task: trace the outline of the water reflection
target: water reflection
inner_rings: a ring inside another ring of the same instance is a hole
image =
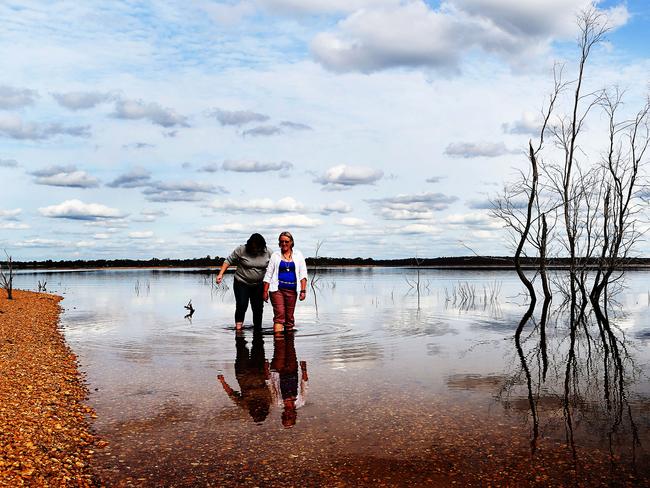
[[[248,344],[244,336],[244,330],[238,330],[235,337],[236,357],[234,366],[236,379],[239,385],[239,391],[234,390],[226,381],[223,374],[219,374],[218,378],[224,390],[234,403],[249,413],[255,423],[263,422],[268,416],[272,399],[271,393],[267,383],[270,377],[268,362],[265,357],[263,333],[260,328],[255,328],[253,333],[252,346],[249,351]]]
[[[624,486],[634,466],[643,482],[650,473],[650,456],[644,443],[650,438],[650,386],[647,375],[650,362],[650,307],[647,302],[650,273],[633,273],[629,291],[617,297],[622,307],[603,304],[600,316],[578,296],[572,318],[570,297],[557,294],[547,303],[525,301],[515,274],[502,272],[454,272],[422,269],[420,294],[411,292],[400,269],[323,270],[309,298],[296,312],[297,332],[279,338],[251,326],[238,335],[231,329],[233,297],[195,273],[129,271],[20,275],[23,287],[34,289],[47,278],[49,291],[65,295],[62,325],[88,379],[91,404],[99,414],[93,426],[111,445],[100,453],[102,486],[274,486],[298,479],[330,486],[376,483],[449,486],[452,473],[459,485],[485,486],[490,473],[504,475],[493,486],[585,485],[611,479]],[[190,297],[195,310],[191,323],[181,315]],[[308,391],[307,363],[313,377]],[[368,482],[356,475],[366,469]]]
[[[270,386],[277,404],[282,407],[282,425],[287,428],[293,427],[296,423],[298,408],[304,407],[308,380],[306,361],[300,361],[300,378],[295,346],[294,331],[287,331],[287,334],[274,334],[274,355],[271,364]]]
[[[623,315],[620,306],[606,298],[602,301],[584,296],[569,294],[556,310],[551,310],[551,297],[545,298],[537,321],[535,317],[536,305],[533,297],[515,332],[514,343],[520,363],[520,373],[514,375],[525,378],[527,404],[532,424],[531,449],[535,454],[541,434],[540,425],[550,425],[560,412],[563,420],[564,437],[575,461],[579,455],[579,447],[599,439],[606,438],[612,464],[620,454],[616,452],[622,448],[629,455],[633,470],[636,471],[637,451],[641,444],[636,418],[639,413],[630,400],[633,395],[631,389],[638,377],[639,371],[629,351],[631,347],[625,333],[611,317]],[[505,388],[515,389],[520,382],[514,380]],[[548,333],[548,321],[553,323],[552,334]],[[613,308],[617,313],[609,312]]]
[[[272,405],[282,409],[281,417],[282,425],[288,429],[296,424],[298,409],[305,405],[308,377],[306,361],[298,362],[295,346],[295,331],[273,334],[273,357],[270,363],[265,357],[264,338],[261,328],[254,328],[250,351],[243,330],[236,331],[235,340],[236,349],[235,374],[239,387],[239,391],[234,390],[227,382],[223,374],[217,376],[225,392],[233,402],[248,413],[255,423],[260,423],[267,419]]]

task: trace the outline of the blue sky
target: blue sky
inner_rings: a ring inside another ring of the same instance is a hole
[[[487,202],[515,172],[527,166],[522,152],[552,83],[551,68],[556,60],[572,67],[575,12],[589,4],[586,0],[450,0],[426,3],[418,0],[244,0],[202,1],[59,2],[9,1],[0,5],[0,55],[4,67],[0,82],[0,246],[18,259],[193,257],[226,254],[253,232],[262,232],[272,244],[281,230],[292,230],[302,251],[312,255],[317,241],[324,241],[320,253],[333,256],[405,257],[511,253],[504,230],[489,214]],[[587,87],[624,86],[630,110],[644,101],[649,85],[650,6],[638,1],[597,3],[613,26],[606,42],[595,51],[587,75]],[[603,144],[597,117],[590,125],[583,142],[585,153],[597,155]],[[646,243],[638,251],[648,254]]]

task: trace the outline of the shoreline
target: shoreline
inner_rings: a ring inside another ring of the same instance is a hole
[[[79,371],[76,357],[66,343],[59,325],[61,296],[44,293],[38,293],[14,289],[14,300],[7,300],[5,291],[1,289],[0,304],[0,486],[69,486],[88,487],[97,486],[90,463],[95,448],[102,444],[93,433],[90,422],[95,413],[87,404],[88,390]]]

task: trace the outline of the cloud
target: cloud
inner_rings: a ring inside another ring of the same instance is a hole
[[[320,213],[326,215],[337,213],[349,213],[352,211],[352,207],[344,201],[334,201],[336,202],[331,202],[320,207]]]
[[[287,161],[273,162],[263,162],[251,160],[228,160],[223,162],[222,169],[225,171],[251,173],[255,173],[275,171],[289,170],[293,168],[293,164]]]
[[[39,95],[35,90],[17,88],[5,85],[0,85],[0,108],[5,110],[21,108],[33,104],[35,100]]]
[[[350,13],[362,8],[383,5],[397,4],[399,0],[258,0],[257,3],[270,12],[275,13],[282,13],[292,15]]]
[[[486,157],[496,157],[511,154],[517,154],[521,152],[520,150],[511,150],[506,147],[504,143],[497,143],[481,142],[477,143],[463,142],[451,143],[445,149],[444,154],[453,157],[467,158]]]
[[[249,129],[242,132],[242,135],[246,137],[247,136],[257,137],[262,136],[270,136],[279,134],[283,133],[283,129],[280,127],[272,125],[267,125],[265,126],[260,126]]]
[[[22,209],[18,208],[16,209],[8,210],[4,210],[0,209],[0,218],[14,219],[16,217],[22,212]]]
[[[309,125],[301,123],[288,121],[283,121],[276,125],[267,125],[255,127],[242,132],[242,136],[251,136],[255,137],[260,136],[270,136],[284,133],[288,130],[296,131],[313,130]]]
[[[366,185],[373,184],[384,176],[382,170],[376,170],[368,167],[356,166],[339,165],[330,168],[320,177],[313,181],[321,184],[326,187],[333,187],[337,189],[345,189],[360,185]]]
[[[214,173],[219,171],[223,168],[222,167],[220,163],[210,163],[203,166],[196,171],[211,173]],[[188,164],[187,168],[189,168],[190,167],[189,163],[185,163]]]
[[[115,102],[115,111],[112,115],[117,118],[133,120],[144,119],[166,128],[175,127],[188,127],[187,118],[168,108],[164,108],[160,105],[156,103],[147,103],[141,100],[136,100],[120,99]]]
[[[152,144],[143,142],[133,142],[135,143],[125,144],[122,147],[126,149],[144,149],[156,147]]]
[[[447,215],[441,222],[442,223],[454,226],[487,228],[498,228],[502,226],[487,214],[485,213],[473,212],[475,213],[457,214]]]
[[[212,233],[221,233],[242,232],[248,228],[239,222],[227,222],[217,225],[210,226],[203,229],[204,231]]]
[[[445,179],[447,177],[445,176],[433,176],[426,179],[425,182],[430,183],[438,183]]]
[[[129,172],[119,176],[114,180],[106,185],[113,188],[131,188],[147,186],[151,183],[151,173],[147,170],[143,168],[136,168]]]
[[[77,170],[75,166],[50,166],[50,167],[32,172],[31,175],[35,176],[34,182],[37,184],[50,186],[80,188],[94,188],[99,186],[99,181],[84,171]]]
[[[413,235],[430,234],[435,234],[440,232],[440,229],[432,225],[428,224],[409,224],[400,228],[399,232],[403,234]]]
[[[271,118],[266,115],[248,110],[232,111],[223,110],[218,108],[211,111],[210,115],[215,116],[222,126],[235,126],[240,127],[246,124],[254,122],[266,122]]]
[[[231,25],[237,23],[247,16],[255,13],[255,7],[253,3],[249,1],[240,1],[239,3],[231,4],[207,2],[202,3],[201,6],[213,20],[222,25]]]
[[[190,181],[175,182],[177,183],[161,182],[153,182],[147,188],[142,191],[148,201],[159,202],[185,202],[202,200],[206,194],[224,194],[229,192],[225,188],[202,182]]]
[[[132,239],[149,239],[153,237],[154,233],[151,231],[136,231],[128,233],[128,237]]]
[[[92,108],[101,103],[111,101],[115,99],[115,95],[109,93],[76,91],[78,92],[58,93],[51,93],[52,97],[56,100],[59,105],[74,111]]]
[[[362,219],[358,218],[351,217],[347,217],[339,220],[338,223],[345,226],[352,227],[360,227],[366,224],[366,221]]]
[[[160,210],[144,210],[140,212],[141,216],[132,218],[133,222],[152,222],[156,221],[159,217],[163,217],[168,215],[166,211]]]
[[[32,239],[25,239],[27,240],[17,242],[16,245],[17,247],[38,248],[44,248],[63,247],[67,246],[65,242],[58,240],[38,238],[34,238]]]
[[[0,229],[5,230],[21,230],[28,229],[31,227],[27,224],[15,222],[0,222]]]
[[[66,135],[76,137],[90,137],[90,126],[66,126],[60,123],[48,123],[44,124],[32,123],[24,123],[20,117],[15,115],[5,115],[0,117],[0,135],[13,139],[24,140],[44,140],[59,135]]]
[[[125,215],[117,209],[111,208],[102,204],[92,203],[87,204],[79,200],[74,199],[62,202],[61,204],[49,206],[38,209],[41,215],[52,218],[61,218],[75,220],[99,220],[106,219],[123,218]]]
[[[270,227],[293,228],[313,228],[318,226],[322,223],[320,220],[311,218],[304,215],[285,215],[283,216],[278,216],[272,217],[264,221],[257,222],[257,225],[262,226]]]
[[[519,120],[509,123],[502,124],[502,129],[504,133],[513,134],[517,134],[533,136],[539,136],[543,123],[540,116],[533,114],[529,112],[525,112]]]
[[[459,199],[454,196],[450,196],[440,193],[419,193],[421,194],[404,195],[400,195],[393,197],[367,200],[375,210],[376,214],[387,220],[429,220],[434,218],[435,212],[439,212],[447,209],[450,205]]]
[[[12,159],[0,159],[0,167],[13,168],[18,166],[18,162],[16,160]]]
[[[294,130],[313,130],[311,126],[307,125],[307,124],[289,121],[283,121],[279,124],[281,128],[284,128]]]
[[[232,200],[216,200],[209,206],[217,211],[244,213],[265,213],[288,212],[299,212],[304,209],[304,205],[291,197],[286,197],[276,201],[267,198],[261,199],[254,199],[247,202],[239,202]]]
[[[337,72],[359,71],[370,72],[399,67],[426,67],[456,73],[462,56],[478,48],[487,53],[496,54],[515,64],[532,56],[544,53],[554,39],[571,39],[577,31],[574,13],[591,5],[591,0],[533,0],[522,2],[507,0],[446,0],[436,9],[422,0],[388,2],[358,9],[338,23],[336,29],[316,35],[311,44],[311,52],[315,59],[327,69]],[[600,10],[610,18],[610,23],[615,27],[625,24],[629,16],[623,4],[606,11]]]
[[[326,68],[338,72],[356,71],[371,72],[393,67],[408,66],[453,67],[457,64],[460,50],[459,42],[463,38],[457,31],[457,23],[447,15],[430,9],[424,2],[416,1],[401,5],[358,10],[339,23],[337,31],[320,33],[311,42],[311,52],[315,59]]]

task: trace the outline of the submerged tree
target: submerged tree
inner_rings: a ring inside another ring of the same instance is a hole
[[[493,215],[502,220],[512,236],[517,274],[528,292],[530,303],[516,330],[514,340],[528,389],[528,397],[533,425],[533,448],[537,437],[539,391],[549,372],[546,324],[553,312],[561,351],[561,364],[554,368],[556,380],[563,382],[563,408],[567,441],[573,447],[573,410],[580,407],[581,388],[598,380],[590,374],[603,374],[601,383],[606,410],[613,413],[612,433],[619,426],[624,413],[629,417],[633,448],[639,440],[627,397],[629,377],[624,374],[627,355],[624,335],[619,333],[609,316],[612,285],[621,279],[624,266],[632,256],[642,234],[640,219],[645,203],[642,198],[645,192],[642,176],[650,139],[650,102],[647,98],[636,111],[624,107],[625,91],[617,87],[586,88],[586,76],[592,51],[604,38],[608,30],[605,17],[592,7],[578,15],[579,38],[578,43],[579,53],[575,77],[565,82],[567,67],[555,66],[553,88],[543,110],[537,140],[529,142],[527,153],[527,170],[520,172],[516,180],[506,185],[500,196],[494,200]],[[521,256],[536,257],[545,298],[540,321],[535,320],[535,282],[522,271]],[[586,127],[597,127],[603,120],[605,124],[599,153],[585,143]],[[546,269],[548,260],[557,257],[568,259],[567,273],[554,273],[552,287]],[[563,299],[554,313],[549,307],[553,292],[559,293]],[[531,334],[523,335],[524,327],[533,323]],[[533,389],[535,368],[539,376],[537,387]],[[531,360],[535,355],[538,360],[536,368]]]
[[[641,234],[637,221],[641,208],[641,168],[644,163],[650,138],[649,123],[650,104],[647,99],[639,110],[627,117],[622,113],[624,92],[616,87],[585,90],[585,75],[593,48],[603,40],[608,29],[605,17],[594,8],[579,14],[579,54],[576,77],[565,82],[565,67],[555,66],[554,71],[554,86],[544,109],[536,143],[530,140],[528,150],[528,171],[520,172],[517,179],[506,186],[500,196],[494,200],[493,215],[502,220],[514,238],[515,264],[519,276],[533,302],[535,298],[534,286],[521,269],[521,256],[538,257],[539,271],[545,296],[551,296],[546,270],[547,259],[554,257],[567,257],[569,264],[569,275],[565,294],[570,299],[578,295],[598,301],[609,282],[616,278],[615,271],[629,259]],[[599,115],[604,116],[608,126],[605,145],[599,157],[582,144],[587,122]]]

